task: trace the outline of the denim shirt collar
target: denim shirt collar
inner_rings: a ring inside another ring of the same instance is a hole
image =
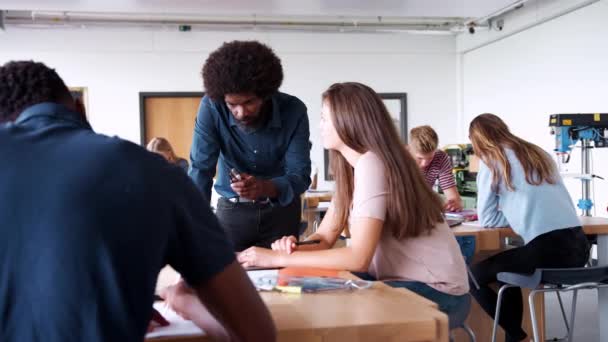
[[[51,117],[62,121],[66,121],[81,127],[89,129],[92,129],[88,122],[82,119],[82,114],[69,109],[64,105],[52,102],[45,102],[33,105],[25,109],[18,117],[15,121],[16,124],[21,124],[32,119],[39,117]]]

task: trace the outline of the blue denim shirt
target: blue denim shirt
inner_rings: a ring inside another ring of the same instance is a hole
[[[188,173],[209,203],[211,195],[211,188],[217,165],[217,177],[215,189],[222,197],[230,198],[238,196],[230,187],[229,169],[234,168],[241,172],[272,181],[278,190],[278,201],[281,206],[286,206],[307,189],[310,184],[310,172],[309,125],[306,106],[297,98],[277,91],[271,98],[272,104],[272,114],[266,125],[252,132],[245,132],[240,128],[224,101],[216,102],[205,96],[201,102],[196,120],[190,157],[192,162]]]

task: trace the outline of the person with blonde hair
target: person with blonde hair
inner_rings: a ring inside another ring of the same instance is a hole
[[[448,211],[455,212],[463,210],[462,201],[457,189],[455,180],[452,171],[452,166],[450,158],[446,152],[437,149],[438,145],[438,136],[431,126],[426,125],[416,127],[410,130],[410,141],[408,147],[418,165],[424,174],[426,183],[432,187],[437,181],[446,198],[444,208]]]
[[[495,317],[497,294],[488,284],[498,281],[496,277],[499,272],[533,273],[537,268],[562,268],[583,266],[587,262],[589,254],[589,244],[576,214],[571,198],[564,185],[555,164],[550,155],[539,147],[512,134],[506,124],[497,115],[485,113],[476,117],[470,124],[469,135],[475,152],[480,158],[479,172],[477,177],[478,199],[477,207],[480,223],[485,227],[510,227],[523,238],[525,246],[509,249],[493,256],[473,266],[471,271],[481,288],[472,287],[471,293],[490,317]],[[506,341],[523,341],[527,336],[521,327],[523,310],[521,290],[517,288],[510,288],[505,291],[502,303],[499,323],[506,332]]]
[[[417,165],[402,143],[386,107],[377,93],[369,87],[359,83],[336,83],[322,94],[321,132],[324,148],[331,150],[331,166],[336,182],[335,196],[316,233],[309,236],[306,240],[320,240],[318,244],[296,245],[297,238],[293,236],[284,237],[274,242],[271,249],[252,247],[239,254],[238,259],[244,267],[255,266],[277,267],[304,266],[368,273],[365,278],[387,281],[388,285],[407,288],[439,304],[440,309],[449,314],[461,309],[467,300],[468,284],[465,263],[455,236],[444,220],[441,200],[425,182]],[[351,243],[346,247],[332,248],[345,226],[350,227]]]
[[[167,139],[160,137],[156,137],[149,141],[147,146],[147,150],[161,155],[169,162],[178,166],[188,173],[189,164],[185,159],[178,157],[175,153],[173,148]]]

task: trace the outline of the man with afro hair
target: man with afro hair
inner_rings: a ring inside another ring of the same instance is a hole
[[[206,94],[201,102],[195,125],[189,174],[209,203],[214,175],[218,172],[214,188],[220,196],[217,206],[216,215],[232,240],[236,252],[252,246],[269,247],[272,242],[284,236],[298,236],[300,217],[300,196],[310,185],[309,125],[306,106],[298,98],[278,91],[283,79],[281,61],[269,47],[257,41],[233,41],[224,44],[209,55],[202,69],[202,76]]]
[[[274,341],[276,333],[270,314],[234,255],[231,244],[210,209],[205,207],[200,193],[181,169],[168,163],[164,158],[130,142],[94,133],[84,118],[83,107],[73,100],[68,89],[57,73],[43,64],[29,61],[17,61],[0,66],[0,189],[0,322],[0,342],[37,341],[60,342],[143,341],[152,316],[155,286],[160,269],[168,263],[181,274],[184,280],[161,292],[170,306],[202,328],[212,337],[225,338],[230,336],[247,341]],[[182,307],[172,299],[184,294],[201,300],[204,305]]]

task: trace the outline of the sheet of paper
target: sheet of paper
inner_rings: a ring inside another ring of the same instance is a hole
[[[251,270],[247,271],[248,276],[254,285],[259,290],[271,290],[274,286],[275,282],[261,281],[262,278],[267,279],[277,279],[279,270],[277,269],[269,269],[267,270]]]
[[[180,274],[175,271],[174,269],[167,265],[160,271],[157,281],[156,289],[156,293],[160,293],[160,290],[168,286],[176,284],[180,279]]]
[[[317,209],[318,208],[328,209],[330,206],[331,202],[319,202]]]
[[[461,223],[462,225],[467,226],[477,226],[481,227],[480,222],[476,220],[477,221],[468,221]]]
[[[170,322],[170,325],[165,327],[158,327],[146,335],[146,339],[153,338],[171,336],[183,336],[202,335],[205,333],[192,322],[184,319],[162,302],[156,302],[153,306],[162,316]]]

